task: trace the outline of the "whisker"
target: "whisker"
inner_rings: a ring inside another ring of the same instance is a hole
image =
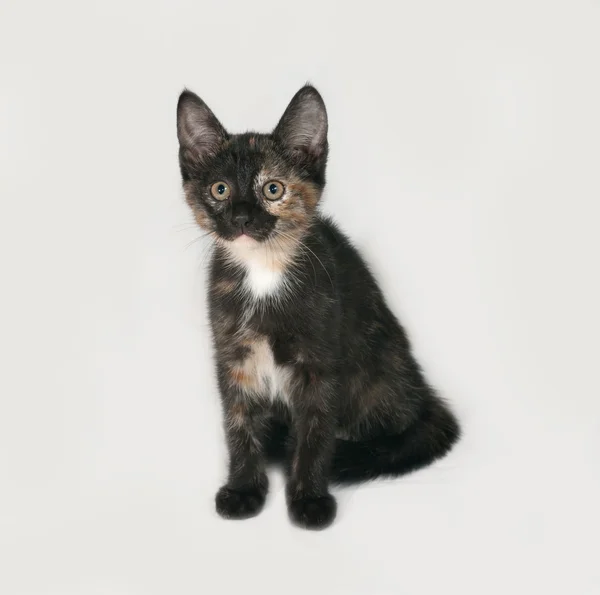
[[[187,227],[182,227],[179,229],[174,229],[175,232],[179,233],[191,230],[192,229],[198,229],[198,225],[196,224],[188,224]]]
[[[327,275],[330,281],[333,290],[335,293],[335,289],[332,278],[321,260],[304,242],[298,238],[294,238],[291,234],[287,234],[284,232],[279,231],[278,233],[287,238],[291,240],[296,242],[307,250],[316,258],[323,269]]]
[[[186,250],[191,246],[197,242],[207,237],[208,236],[213,234],[212,230],[204,233],[187,243],[184,248]]]

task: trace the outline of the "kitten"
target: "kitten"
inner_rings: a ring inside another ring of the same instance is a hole
[[[331,483],[344,483],[409,473],[445,455],[459,437],[460,430],[455,417],[427,383],[410,350],[407,336],[388,306],[376,282],[360,255],[332,221],[319,214],[318,208],[325,183],[328,121],[324,102],[315,88],[306,85],[295,95],[272,134],[229,134],[202,100],[187,89],[180,96],[177,110],[180,166],[186,199],[199,226],[215,240],[210,272],[209,304],[217,371],[230,458],[228,481],[216,494],[216,510],[225,518],[246,518],[261,512],[269,486],[265,469],[268,461],[283,461],[287,470],[287,501],[291,520],[306,528],[323,528],[333,522],[337,505],[327,486]]]

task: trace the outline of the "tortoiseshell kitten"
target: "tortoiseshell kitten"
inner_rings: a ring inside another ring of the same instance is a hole
[[[358,252],[331,221],[319,214],[318,206],[323,191],[328,150],[326,109],[321,97],[314,87],[305,86],[295,95],[272,134],[229,134],[202,100],[190,91],[182,92],[177,109],[180,164],[186,198],[199,226],[214,238],[209,290],[210,316],[230,459],[228,481],[216,494],[216,510],[225,518],[245,518],[257,514],[263,506],[268,488],[266,462],[283,461],[287,470],[287,501],[291,520],[306,528],[323,528],[334,520],[337,505],[328,488],[330,482],[343,483],[408,473],[445,455],[460,435],[455,417],[427,383],[410,350],[406,334],[386,304],[379,287]]]

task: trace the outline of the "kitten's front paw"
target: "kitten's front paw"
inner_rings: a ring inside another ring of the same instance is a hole
[[[233,489],[223,485],[218,491],[216,497],[216,511],[223,517],[229,519],[244,519],[252,517],[258,514],[262,509],[264,505],[266,497],[266,490],[255,486],[239,489]]]
[[[304,528],[311,529],[323,529],[329,526],[333,521],[336,515],[337,506],[336,501],[332,495],[326,494],[327,495],[317,497],[299,496],[289,500],[288,506],[290,517],[294,523]]]

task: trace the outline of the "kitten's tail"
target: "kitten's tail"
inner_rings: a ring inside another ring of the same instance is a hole
[[[433,397],[424,409],[420,417],[401,433],[376,437],[362,441],[337,440],[331,478],[334,483],[345,484],[365,481],[380,477],[392,477],[406,474],[421,468],[446,455],[460,437],[460,428],[456,418],[441,399]]]
[[[423,467],[446,455],[460,437],[461,432],[457,419],[441,399],[432,396],[423,410],[420,417],[401,433],[376,437],[361,441],[336,440],[335,452],[331,472],[331,482],[341,484],[357,483],[381,477],[392,477],[406,474]],[[283,462],[289,449],[289,430],[285,424],[272,421],[268,428],[266,444],[266,456],[272,462]]]

